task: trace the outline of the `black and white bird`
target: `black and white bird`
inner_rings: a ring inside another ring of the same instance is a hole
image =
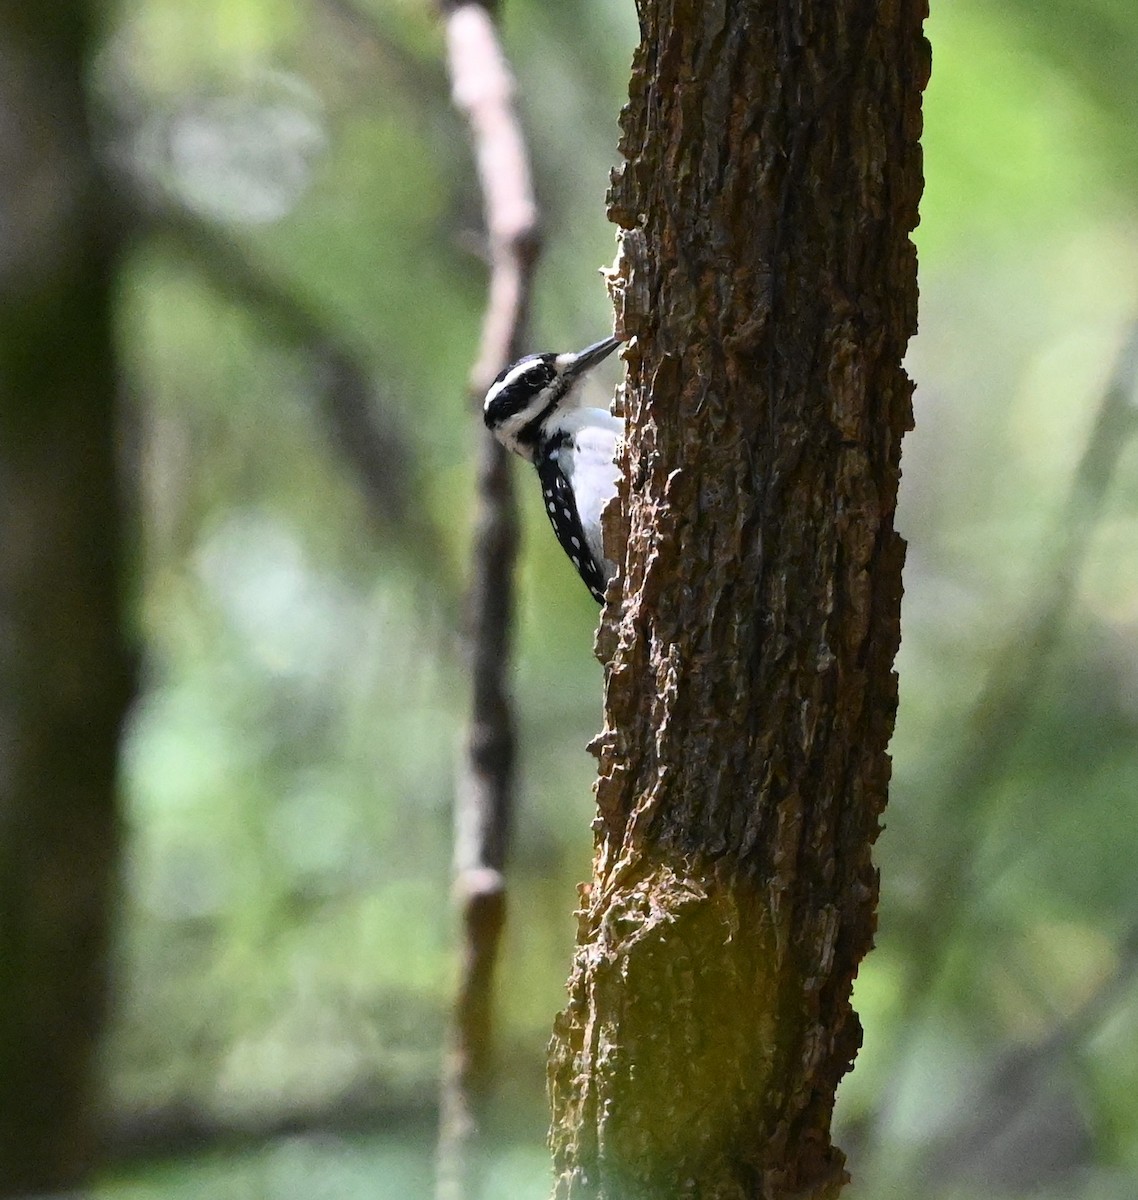
[[[602,509],[616,491],[619,474],[614,458],[624,424],[605,410],[582,406],[579,384],[587,372],[613,352],[620,341],[608,337],[576,353],[544,353],[524,357],[502,371],[487,392],[484,407],[484,422],[506,448],[535,464],[541,485],[544,505],[557,538],[597,602],[603,602],[605,589],[617,567],[604,557],[600,524]]]

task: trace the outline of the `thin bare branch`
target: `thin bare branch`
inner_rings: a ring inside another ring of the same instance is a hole
[[[163,1159],[215,1153],[232,1153],[236,1150],[262,1146],[291,1137],[331,1140],[384,1130],[384,1134],[420,1143],[436,1120],[435,1097],[418,1091],[393,1094],[387,1090],[388,1080],[379,1075],[333,1096],[314,1100],[279,1093],[273,1106],[219,1112],[189,1096],[137,1108],[117,1108],[102,1115],[101,1144],[102,1161],[117,1168]]]
[[[148,206],[147,220],[151,232],[163,238],[218,290],[264,318],[269,329],[301,349],[313,367],[319,415],[334,448],[354,472],[375,527],[413,557],[443,605],[456,589],[447,572],[449,557],[440,532],[428,516],[416,478],[414,445],[398,418],[396,405],[384,402],[371,374],[338,331],[222,230],[184,208],[168,201]]]
[[[494,967],[505,914],[505,865],[513,801],[515,745],[515,722],[508,681],[512,645],[513,573],[518,541],[517,517],[509,466],[503,449],[482,430],[475,507],[473,562],[467,633],[473,688],[471,717],[456,796],[455,889],[464,929],[461,970],[442,1088],[438,1169],[438,1200],[466,1200],[478,1193],[482,1152],[479,1144],[491,1079],[492,990]],[[469,122],[483,197],[491,260],[487,300],[478,355],[469,380],[472,405],[478,405],[496,374],[521,352],[533,272],[539,248],[538,220],[525,144],[513,101],[514,84],[487,4],[444,4],[448,65],[454,103]]]
[[[1054,1170],[1076,1166],[1068,1156],[1079,1152],[1081,1129],[1075,1112],[1058,1129],[1051,1122],[1039,1126],[1041,1102],[1056,1094],[1064,1073],[1106,1022],[1130,999],[1138,972],[1138,924],[1132,922],[1119,940],[1119,955],[1115,967],[1073,1012],[1058,1020],[1046,1034],[1030,1043],[1008,1047],[992,1062],[975,1091],[962,1098],[958,1120],[918,1157],[901,1191],[910,1195],[927,1193],[926,1182],[936,1180],[943,1187],[957,1182],[1021,1193],[1037,1190]],[[1038,1128],[1025,1135],[1024,1125],[1034,1120]]]
[[[420,100],[438,94],[438,66],[411,54],[398,38],[390,34],[378,12],[352,0],[310,0],[314,13],[333,26],[356,51],[364,54],[372,70],[370,77],[375,86]]]
[[[1009,755],[1024,732],[1041,676],[1059,640],[1103,504],[1121,456],[1138,425],[1138,409],[1134,397],[1138,365],[1138,325],[1136,321],[1117,360],[1051,542],[1055,549],[1045,563],[1035,584],[1026,591],[1033,602],[996,655],[970,719],[935,810],[943,815],[943,838],[936,842],[939,859],[925,892],[926,919],[918,918],[918,927],[947,931],[960,914],[960,905],[944,905],[944,897],[963,895],[973,859],[976,821],[984,796],[1004,771]],[[927,953],[913,957],[905,1007],[910,1016],[923,1001],[939,973],[946,939],[938,936]]]
[[[1032,602],[996,655],[932,810],[938,817],[928,843],[936,849],[937,861],[931,866],[919,910],[910,918],[925,934],[925,951],[907,959],[908,977],[902,986],[897,1028],[911,1032],[941,974],[954,932],[971,906],[969,878],[980,833],[979,820],[984,798],[1000,778],[1030,719],[1033,699],[1058,644],[1103,505],[1121,457],[1138,428],[1138,320],[1132,326],[1117,359],[1050,543],[1054,548],[1041,567],[1036,583],[1026,591]],[[909,1051],[909,1038],[902,1033],[894,1055],[900,1062]]]

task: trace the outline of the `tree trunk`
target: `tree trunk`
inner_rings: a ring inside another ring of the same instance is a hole
[[[609,215],[621,227],[619,260],[610,280],[627,359],[624,529],[606,531],[624,555],[623,603],[607,608],[598,643],[606,668],[606,728],[595,745],[600,764],[594,879],[582,912],[568,1007],[557,1022],[551,1060],[556,1197],[611,1199],[835,1197],[845,1178],[843,1155],[829,1140],[834,1091],[857,1051],[861,1030],[850,1003],[852,980],[873,936],[878,878],[870,856],[888,786],[903,545],[893,526],[902,433],[911,425],[911,383],[899,365],[916,321],[916,255],[910,240],[921,190],[920,95],[930,69],[922,0],[741,0],[730,6],[639,0],[641,27]]]
[[[92,1073],[105,1000],[107,935],[117,853],[116,758],[120,722],[131,691],[131,667],[123,642],[121,522],[114,481],[114,432],[117,384],[110,319],[115,242],[91,149],[82,86],[89,41],[82,5],[52,1],[41,5],[7,4],[0,16],[0,336],[0,786],[0,1196],[62,1191],[80,1183],[93,1148]]]

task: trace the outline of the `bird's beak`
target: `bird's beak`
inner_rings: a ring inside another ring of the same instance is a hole
[[[565,360],[562,370],[571,377],[578,377],[582,375],[611,354],[621,344],[620,340],[614,337],[609,337],[587,347],[578,353],[565,356]]]

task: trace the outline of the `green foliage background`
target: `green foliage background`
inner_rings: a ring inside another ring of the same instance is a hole
[[[453,968],[449,886],[452,779],[467,690],[455,632],[468,550],[473,422],[463,395],[484,302],[479,203],[464,127],[448,105],[441,32],[427,4],[391,0],[355,10],[338,0],[137,0],[117,6],[96,78],[117,155],[166,198],[136,241],[122,287],[121,341],[131,368],[142,462],[136,609],[148,668],[127,741],[129,844],[115,1026],[105,1069],[115,1122],[188,1109],[239,1130],[293,1111],[322,1116],[360,1095],[394,1116],[430,1113]],[[909,540],[894,791],[879,855],[883,876],[882,933],[857,985],[867,1044],[839,1099],[839,1123],[857,1178],[850,1195],[1132,1197],[1138,1174],[1138,988],[1134,987],[1138,852],[1138,450],[1124,450],[1058,652],[1034,673],[1030,728],[966,825],[938,793],[993,655],[1032,607],[1067,488],[1128,321],[1138,312],[1138,9],[1128,0],[939,0],[928,26],[935,66],[926,102],[921,334],[911,349],[918,426],[905,445],[902,527]],[[589,873],[592,762],[582,747],[599,725],[600,670],[590,652],[595,609],[545,529],[536,490],[520,479],[525,526],[516,689],[524,753],[502,996],[503,1148],[492,1195],[543,1194],[543,1051],[569,962],[576,883]],[[614,255],[603,201],[636,30],[632,3],[512,0],[502,16],[529,134],[547,239],[533,319],[534,348],[582,346],[611,327],[598,269]],[[429,1140],[394,1132],[389,1137],[285,1138],[230,1151],[117,1168],[100,1189],[107,1198],[267,1194],[416,1196],[429,1188]],[[376,387],[375,420],[406,437],[406,478],[434,533],[422,540],[375,522],[317,407],[321,368],[273,314],[251,305],[237,275],[207,266],[218,239],[351,349]],[[928,895],[950,844],[966,856],[952,895]],[[1027,1086],[1000,1075],[1014,1049],[1035,1055]],[[923,1003],[910,1003],[914,964],[935,964]]]

